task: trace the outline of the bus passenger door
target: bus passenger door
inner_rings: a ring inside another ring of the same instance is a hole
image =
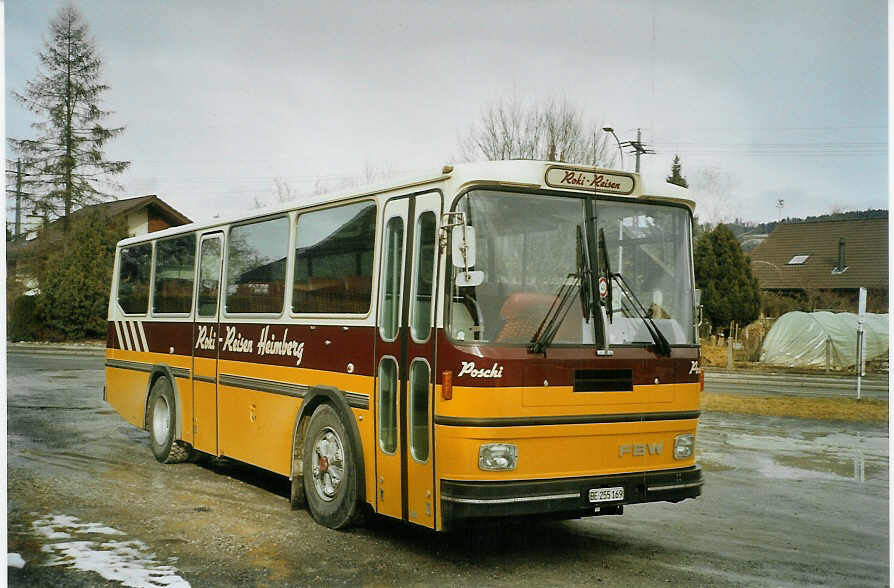
[[[376,421],[376,508],[379,513],[434,528],[434,484],[432,423],[434,356],[433,322],[436,288],[437,229],[440,217],[441,197],[438,192],[388,201],[382,218],[383,230],[377,325],[376,364],[377,368]]]
[[[218,405],[217,401],[218,385],[218,356],[220,339],[219,326],[219,300],[222,259],[222,232],[202,236],[200,243],[199,275],[196,290],[196,310],[193,331],[193,399],[194,413],[193,428],[194,448],[212,455],[218,455]]]
[[[434,318],[437,290],[438,229],[441,215],[441,193],[428,193],[414,198],[411,205],[412,231],[410,282],[406,290],[408,301],[408,326],[404,335],[407,339],[407,361],[408,377],[404,387],[407,410],[404,419],[407,431],[404,460],[406,464],[406,496],[408,521],[435,528],[435,495],[433,435],[434,375],[435,339]]]

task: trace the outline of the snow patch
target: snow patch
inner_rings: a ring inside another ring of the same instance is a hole
[[[46,566],[66,566],[85,571],[95,572],[107,580],[120,582],[124,585],[139,588],[151,588],[166,587],[189,588],[189,583],[178,575],[175,567],[161,564],[145,543],[138,540],[113,540],[104,538],[96,540],[85,540],[49,543],[42,547],[42,551],[53,556]],[[64,515],[48,515],[32,523],[33,530],[49,539],[70,539],[74,535],[126,535],[122,531],[97,523],[82,523],[75,517]]]
[[[21,568],[25,567],[25,561],[20,554],[16,553],[8,553],[8,567]]]

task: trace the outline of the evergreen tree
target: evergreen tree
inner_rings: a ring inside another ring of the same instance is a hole
[[[14,97],[40,119],[31,125],[37,134],[35,138],[10,140],[13,149],[20,154],[34,190],[30,197],[33,213],[48,220],[63,217],[67,231],[69,214],[77,208],[112,197],[103,191],[104,187],[121,188],[109,180],[109,176],[119,174],[128,168],[130,161],[106,161],[103,150],[107,141],[121,133],[125,127],[108,128],[100,123],[112,113],[100,109],[100,96],[109,87],[100,81],[102,63],[86,25],[77,9],[70,5],[62,8],[50,25],[50,38],[38,55],[42,67],[36,78],[27,82],[23,93],[13,92]]]
[[[735,236],[725,225],[721,224],[711,231],[702,235],[695,243],[694,257],[696,286],[702,290],[701,300],[704,307],[705,318],[716,328],[727,328],[732,320],[743,324],[750,323],[758,317],[760,308],[760,292],[757,280],[752,273],[749,260],[743,253]]]
[[[84,213],[84,217],[79,216],[65,240],[66,246],[55,250],[48,259],[39,280],[41,292],[36,303],[36,317],[46,335],[61,339],[104,338],[106,333],[108,300],[113,268],[116,243],[127,236],[126,227],[123,222],[113,223],[97,212]]]
[[[681,173],[681,165],[679,155],[675,155],[672,165],[671,175],[666,178],[666,182],[686,188],[689,188],[688,183]]]

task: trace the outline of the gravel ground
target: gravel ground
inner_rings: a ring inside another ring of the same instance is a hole
[[[337,533],[314,524],[307,512],[289,510],[287,479],[224,459],[163,466],[152,458],[147,434],[125,423],[102,400],[102,358],[59,354],[12,353],[8,357],[8,551],[24,558],[24,567],[8,567],[12,586],[112,586],[125,585],[260,586],[340,584],[391,585],[537,585],[878,586],[888,583],[888,427],[802,419],[708,413],[703,416],[698,439],[699,458],[708,479],[702,498],[677,504],[653,504],[629,507],[624,515],[555,523],[519,522],[490,529],[438,534],[377,517],[363,527]]]

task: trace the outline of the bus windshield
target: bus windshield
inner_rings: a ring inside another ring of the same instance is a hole
[[[484,272],[484,282],[476,286],[455,286],[455,268],[448,287],[451,291],[449,315],[451,337],[458,342],[530,344],[570,275],[579,274],[578,233],[595,240],[593,233],[586,230],[587,207],[592,206],[596,232],[602,233],[605,251],[597,257],[607,260],[610,272],[620,274],[646,310],[645,318],[618,286],[611,290],[607,335],[609,345],[647,345],[655,342],[645,321],[650,318],[672,346],[694,344],[693,313],[693,280],[690,259],[691,217],[687,209],[667,204],[486,190],[472,190],[457,202],[456,210],[464,213],[467,224],[475,227],[476,269]],[[591,345],[595,342],[593,320],[578,299],[568,310],[551,341],[553,345]],[[595,260],[589,262],[591,271],[597,272]]]

